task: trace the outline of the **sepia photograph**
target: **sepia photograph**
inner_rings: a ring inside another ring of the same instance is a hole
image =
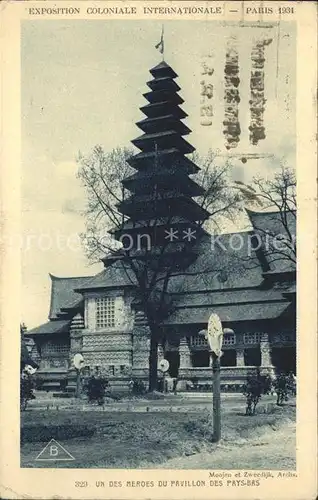
[[[24,21],[21,34],[23,257],[23,315],[21,319],[21,467],[148,468],[295,469],[296,357],[296,225],[295,106],[296,32],[294,22],[267,23],[257,19],[257,23],[230,23],[130,21],[129,31],[121,21]],[[230,451],[215,448],[221,438],[228,443]]]

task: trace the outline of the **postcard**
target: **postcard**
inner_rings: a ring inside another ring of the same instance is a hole
[[[317,411],[316,394],[317,352],[317,231],[316,139],[317,88],[316,7],[314,2],[118,1],[6,1],[1,4],[2,56],[1,276],[1,493],[3,498],[74,499],[311,499],[317,494]]]

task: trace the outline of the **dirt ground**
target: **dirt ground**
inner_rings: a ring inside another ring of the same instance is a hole
[[[217,445],[212,442],[212,417],[209,409],[195,411],[192,402],[183,402],[184,411],[189,404],[189,412],[172,412],[163,406],[159,412],[117,412],[62,410],[33,410],[22,413],[22,433],[34,429],[36,441],[32,442],[25,441],[21,447],[21,467],[108,468],[239,469],[295,469],[296,440],[295,435],[295,401],[290,401],[281,408],[263,401],[258,408],[258,413],[254,416],[244,416],[244,399],[238,400],[229,398],[223,402],[222,429],[222,441]],[[94,431],[91,436],[71,437],[63,436],[57,441],[74,457],[75,461],[55,462],[39,462],[34,460],[48,442],[47,438],[41,441],[37,439],[36,432],[41,428],[48,428],[50,437],[55,438],[56,429],[60,430],[70,425],[75,428],[80,425]]]
[[[164,463],[159,465],[155,464],[154,468],[179,469],[245,469],[296,470],[296,426],[295,422],[287,422],[278,430],[268,430],[258,437],[250,439],[243,439],[231,444],[226,444],[222,443],[212,452],[200,452],[194,455],[186,457],[179,457],[168,460]]]

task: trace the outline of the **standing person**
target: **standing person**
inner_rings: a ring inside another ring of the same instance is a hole
[[[276,382],[275,386],[276,384],[277,401],[276,405],[282,405],[283,401],[286,401],[287,395],[287,380],[285,375],[282,371],[280,374],[279,372]]]
[[[111,387],[108,379],[107,378],[103,378],[102,380],[101,378],[102,385],[101,383],[102,387],[103,395],[110,395],[111,393]]]
[[[134,382],[131,378],[128,383],[129,395],[132,395],[133,394],[134,386]]]
[[[243,393],[246,397],[246,415],[254,415],[256,410],[256,406],[261,398],[263,391],[263,386],[259,368],[256,368],[256,372],[250,372],[247,377],[246,382]]]

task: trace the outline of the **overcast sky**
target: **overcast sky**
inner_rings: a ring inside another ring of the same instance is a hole
[[[85,229],[81,212],[85,205],[85,193],[76,178],[76,157],[79,151],[86,154],[98,143],[108,150],[118,146],[129,146],[131,140],[142,133],[134,124],[143,117],[138,108],[146,103],[142,95],[148,89],[145,82],[152,78],[148,70],[161,61],[161,55],[154,47],[160,39],[161,23],[156,21],[26,21],[22,23],[21,43],[22,167],[22,186],[23,208],[22,220],[23,240],[23,304],[22,319],[29,328],[46,321],[48,315],[50,292],[49,272],[57,276],[88,275],[98,272],[102,266],[89,266],[76,236]],[[218,22],[192,21],[167,21],[165,25],[165,59],[179,75],[178,82],[185,102],[182,107],[189,115],[186,121],[192,132],[187,139],[202,155],[210,148],[220,148],[221,154],[225,154],[223,133],[223,81],[226,38],[234,33],[238,36],[241,86],[240,120],[242,129],[241,141],[238,151],[244,153],[269,153],[275,157],[248,161],[244,166],[239,159],[233,160],[235,178],[248,182],[255,173],[271,175],[282,161],[295,167],[295,34],[292,23],[281,26],[279,35],[276,27],[264,30],[221,26]],[[265,90],[267,101],[265,114],[266,140],[253,147],[248,144],[250,51],[253,37],[265,34],[274,40],[266,49]],[[211,81],[215,87],[213,126],[209,127],[200,126],[200,63],[203,54],[213,53],[215,71]],[[286,113],[286,99],[290,99],[290,112]]]

